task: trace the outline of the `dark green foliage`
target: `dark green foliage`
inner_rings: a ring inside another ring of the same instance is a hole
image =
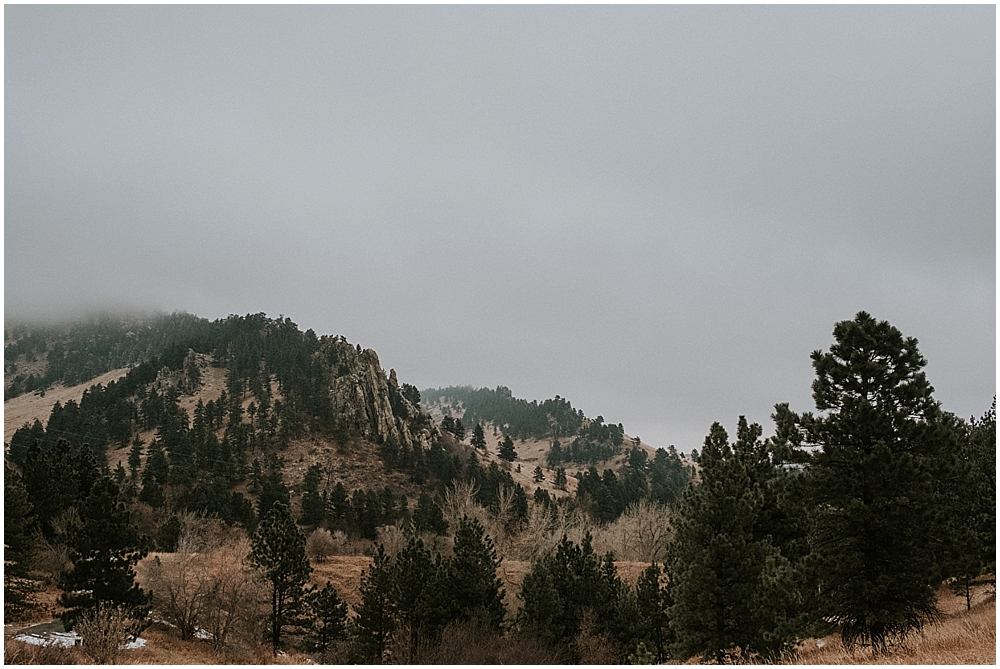
[[[761,521],[765,491],[772,469],[761,465],[767,458],[759,424],[750,425],[740,416],[737,442],[730,447],[726,432],[719,423],[713,424],[701,454],[701,483],[686,489],[673,520],[676,534],[668,552],[667,565],[670,627],[676,639],[674,646],[680,660],[696,655],[718,662],[776,659],[796,642],[795,592],[790,565],[775,546]]]
[[[414,386],[404,382],[401,387],[401,394],[415,407],[419,407],[421,400],[421,396],[419,390]]]
[[[162,351],[155,369],[165,366],[180,370],[190,347],[201,353],[211,350],[211,324],[206,320],[183,313],[150,317],[121,317],[99,316],[64,325],[33,325],[21,324],[7,325],[7,331],[13,341],[5,346],[5,362],[12,362],[20,356],[46,355],[48,365],[43,377],[14,377],[14,382],[5,393],[5,400],[26,392],[61,382],[68,386],[76,385],[110,370],[150,359],[149,351]]]
[[[418,502],[413,514],[413,522],[414,530],[419,533],[428,532],[438,535],[443,535],[447,533],[448,529],[448,524],[439,505],[426,493],[422,492],[418,498]]]
[[[54,538],[53,521],[66,511],[76,506],[88,496],[95,481],[100,477],[110,475],[106,465],[100,464],[97,457],[87,444],[74,447],[67,439],[58,439],[52,447],[37,441],[26,450],[22,464],[22,479],[43,536],[48,539]]]
[[[61,575],[58,586],[64,591],[59,601],[67,609],[61,616],[66,628],[72,628],[81,616],[102,605],[125,606],[131,617],[142,620],[149,614],[151,596],[136,585],[134,567],[147,553],[146,540],[131,523],[128,510],[120,500],[119,489],[109,477],[102,477],[94,483],[87,498],[77,506],[81,524],[72,530],[69,541],[70,553],[73,569]]]
[[[503,602],[504,590],[496,572],[501,563],[493,543],[478,520],[463,517],[455,534],[454,547],[454,556],[444,562],[445,581],[448,600],[455,609],[455,614],[450,619],[466,620],[476,617],[490,627],[499,630],[506,612]]]
[[[484,388],[476,389],[467,386],[424,390],[423,395],[436,401],[442,399],[455,405],[461,402],[465,410],[464,417],[466,424],[490,422],[501,427],[515,439],[534,437],[541,438],[566,436],[576,434],[584,419],[582,412],[576,411],[568,401],[558,396],[541,402],[513,398],[510,389],[500,386],[493,390]]]
[[[941,579],[940,547],[946,544],[940,488],[954,477],[955,432],[946,427],[923,370],[926,362],[917,349],[917,339],[906,338],[886,321],[878,322],[865,312],[859,312],[854,320],[836,323],[830,353],[812,352],[816,376],[812,391],[820,416],[804,415],[801,420],[805,444],[821,446],[808,466],[811,500],[816,510],[812,541],[818,558],[825,617],[834,622],[847,646],[865,646],[880,654],[937,616],[934,589]]]
[[[669,627],[668,610],[672,603],[668,595],[665,585],[664,572],[659,565],[653,563],[639,576],[636,586],[636,606],[638,615],[636,621],[636,635],[641,642],[655,653],[655,662],[660,665],[667,660],[668,647],[674,640]]]
[[[319,489],[323,474],[321,465],[315,464],[309,467],[304,477],[303,484],[303,491],[301,501],[301,511],[300,524],[311,527],[318,527],[325,520],[326,501]]]
[[[540,466],[536,466],[533,472],[532,477],[534,482],[537,483],[544,481],[545,477],[543,471]]]
[[[996,523],[996,400],[994,396],[993,404],[980,420],[973,417],[959,440],[959,468],[958,485],[953,486],[949,499],[951,531],[954,540],[950,570],[953,591],[966,599],[967,608],[971,608],[972,587],[978,583],[989,583],[995,585]]]
[[[33,564],[33,542],[31,532],[35,520],[27,493],[20,475],[5,459],[4,492],[4,620],[14,620],[31,608],[30,594],[36,589],[34,581],[28,576]]]
[[[250,562],[261,572],[270,585],[271,595],[271,610],[269,618],[269,631],[274,653],[278,649],[282,630],[287,626],[302,626],[303,589],[312,570],[305,552],[305,538],[296,525],[287,505],[282,502],[275,502],[261,521],[251,540]]]
[[[361,600],[353,620],[357,638],[365,654],[365,658],[368,662],[381,663],[385,657],[385,653],[391,636],[398,626],[396,606],[394,597],[395,581],[389,558],[380,543],[373,556],[373,562],[370,568],[363,572],[359,589]]]
[[[599,631],[623,645],[634,636],[633,621],[622,616],[628,609],[625,601],[628,591],[617,575],[610,555],[603,563],[592,550],[591,537],[588,532],[579,547],[564,536],[554,553],[535,561],[530,572],[525,575],[519,598],[524,602],[519,617],[520,629],[535,635],[545,643],[567,647],[580,630],[580,623],[586,610],[593,610]]]
[[[474,448],[481,449],[485,449],[486,445],[485,436],[481,424],[477,423],[473,431],[473,436],[471,440],[471,444]]]
[[[283,481],[281,472],[283,463],[280,458],[270,454],[267,460],[266,472],[262,474],[257,482],[258,493],[257,514],[259,518],[265,517],[274,504],[281,503],[290,508],[290,493]]]
[[[443,617],[438,609],[444,601],[440,588],[443,583],[439,576],[439,561],[434,560],[420,538],[414,535],[396,557],[392,570],[392,578],[394,589],[392,595],[395,606],[395,611],[403,628],[408,631],[408,662],[413,663],[422,638],[443,626]]]
[[[517,459],[518,456],[513,441],[509,435],[504,435],[504,438],[499,448],[498,454],[500,458],[512,462]]]
[[[346,631],[348,612],[347,604],[342,600],[333,585],[328,581],[322,589],[313,587],[305,594],[305,602],[309,610],[307,633],[303,641],[303,650],[314,653],[324,653],[328,651],[333,643],[343,638]]]
[[[566,472],[563,467],[559,467],[556,469],[556,473],[554,482],[557,487],[565,491],[567,483]]]
[[[182,525],[180,519],[177,515],[173,514],[161,526],[156,538],[156,549],[163,552],[173,552],[176,550],[182,529]]]

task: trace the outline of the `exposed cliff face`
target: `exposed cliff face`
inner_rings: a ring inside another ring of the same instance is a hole
[[[422,417],[421,411],[401,394],[394,369],[387,377],[379,362],[377,354],[371,349],[359,350],[341,338],[330,338],[323,341],[320,354],[330,363],[330,395],[335,413],[343,420],[347,429],[370,441],[378,443],[392,439],[411,447],[418,444],[426,448],[440,436],[438,428],[430,421]]]

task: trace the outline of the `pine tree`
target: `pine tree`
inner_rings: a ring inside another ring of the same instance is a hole
[[[535,483],[539,483],[545,480],[545,477],[543,471],[540,466],[536,466],[533,472],[532,478]]]
[[[623,609],[620,599],[625,592],[623,584],[617,576],[611,555],[606,556],[604,564],[593,551],[591,534],[587,531],[580,545],[576,545],[564,535],[555,552],[535,561],[529,573],[525,575],[519,598],[524,602],[518,618],[523,628],[529,630],[545,643],[567,645],[580,630],[581,621],[586,608],[594,611],[600,632],[622,641],[619,635],[631,635],[632,620],[623,620],[620,614]]]
[[[413,514],[413,520],[414,530],[419,533],[425,532],[429,532],[439,535],[443,535],[447,533],[448,529],[448,524],[439,505],[426,493],[422,492],[418,498],[418,502]]]
[[[70,534],[70,558],[74,568],[62,574],[58,586],[64,591],[59,601],[67,609],[61,616],[66,628],[72,628],[81,617],[104,605],[125,606],[132,618],[144,620],[150,609],[151,593],[146,593],[135,582],[134,565],[147,555],[147,541],[130,521],[128,510],[120,500],[119,489],[109,477],[102,477],[93,484],[89,495],[78,507],[80,523]]]
[[[328,581],[322,589],[312,588],[305,594],[305,599],[309,612],[308,632],[303,641],[303,647],[308,652],[323,653],[327,652],[332,643],[344,637],[345,633],[348,613],[347,605],[340,597],[333,585]]]
[[[467,620],[476,616],[481,617],[484,623],[498,631],[507,613],[503,602],[504,592],[501,579],[497,577],[496,572],[502,561],[498,556],[493,542],[477,519],[463,517],[455,534],[454,543],[454,556],[446,562],[445,568],[448,596],[457,608],[459,619]]]
[[[562,467],[558,467],[556,470],[555,481],[555,485],[560,489],[565,491],[567,484],[566,470]]]
[[[761,535],[759,519],[763,506],[762,479],[753,466],[764,450],[760,425],[750,425],[740,416],[737,442],[731,449],[726,432],[718,422],[712,425],[701,455],[701,484],[686,489],[674,518],[675,538],[668,551],[667,566],[670,628],[676,637],[675,650],[681,660],[697,655],[720,663],[734,660],[775,659],[796,640],[790,605],[794,598],[790,566],[773,545],[769,535]]]
[[[481,424],[477,423],[473,431],[473,436],[471,442],[472,446],[477,449],[486,449],[486,442],[484,432]]]
[[[837,323],[833,331],[835,342],[827,353],[816,350],[811,355],[816,375],[812,390],[819,416],[804,415],[801,420],[806,444],[821,447],[807,468],[816,519],[811,539],[819,559],[817,572],[827,610],[820,612],[837,626],[847,647],[862,645],[880,654],[937,616],[934,590],[942,576],[938,558],[944,535],[939,494],[941,483],[953,477],[951,458],[958,449],[953,433],[942,425],[942,415],[922,368],[926,365],[914,338],[906,338],[886,321],[879,322],[863,311],[852,320]]]
[[[504,435],[504,438],[499,449],[499,457],[510,462],[516,460],[518,456],[513,441],[509,435]]]
[[[432,625],[433,619],[430,600],[433,592],[432,588],[436,583],[439,564],[435,562],[420,538],[414,535],[410,537],[407,544],[397,556],[392,569],[393,595],[396,610],[404,627],[409,633],[409,663],[413,663],[422,637]]]
[[[141,465],[141,457],[144,444],[137,433],[133,441],[132,441],[128,457],[128,463],[130,476],[134,480],[137,478],[139,469]]]
[[[953,486],[949,500],[951,529],[954,540],[950,570],[953,593],[965,598],[967,609],[971,608],[973,586],[982,583],[995,585],[996,521],[996,397],[993,404],[980,420],[973,418],[961,436],[959,449],[960,467],[959,485]]]
[[[299,521],[303,526],[318,527],[325,519],[326,501],[319,491],[319,485],[322,480],[322,466],[315,464],[309,467],[304,477],[303,484],[303,492],[301,500],[301,516]]]
[[[655,654],[655,662],[660,665],[667,660],[667,647],[672,642],[667,611],[671,603],[663,579],[664,573],[659,565],[653,562],[639,577],[636,584],[636,595],[638,614],[637,633]]]
[[[389,641],[398,624],[396,607],[394,599],[394,578],[389,558],[386,554],[383,545],[379,544],[373,556],[373,562],[369,569],[362,573],[359,591],[362,603],[355,609],[356,614],[353,620],[359,642],[364,647],[368,659],[380,664],[384,660]]]
[[[4,494],[4,620],[13,620],[31,608],[30,594],[36,589],[34,580],[28,576],[32,565],[32,552],[33,544],[31,532],[34,522],[32,507],[20,475],[5,459]]]
[[[302,607],[303,589],[312,570],[305,552],[305,538],[296,525],[287,505],[282,502],[275,502],[260,523],[251,540],[250,562],[261,571],[270,585],[271,595],[271,612],[269,618],[269,630],[274,653],[278,650],[282,630],[287,626],[302,626]]]

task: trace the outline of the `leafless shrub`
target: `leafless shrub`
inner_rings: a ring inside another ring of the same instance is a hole
[[[406,533],[402,527],[398,525],[387,525],[376,528],[377,539],[376,542],[383,545],[387,554],[391,556],[395,555],[406,545],[407,541]]]
[[[63,572],[72,566],[69,556],[69,549],[65,544],[57,541],[50,541],[44,538],[39,531],[35,536],[34,569],[43,575],[45,583],[56,583]]]
[[[561,657],[558,651],[545,645],[532,636],[511,635],[501,636],[479,621],[474,620],[449,624],[443,632],[439,643],[421,648],[415,662],[421,664],[477,665],[481,664],[498,665],[517,664],[550,665],[563,663],[566,658]]]
[[[615,642],[597,631],[596,616],[592,610],[586,609],[581,619],[580,629],[573,641],[573,647],[579,659],[579,664],[596,664],[603,665],[620,664],[623,658],[623,654]]]
[[[266,590],[256,571],[249,566],[247,562],[250,546],[246,537],[227,544],[207,555],[205,574],[208,590],[208,603],[203,615],[204,625],[217,648],[233,645],[240,646],[259,646],[263,628],[263,613],[261,603],[266,600]]]
[[[79,649],[50,645],[35,645],[5,638],[4,645],[4,665],[59,665],[84,664],[90,661],[82,657]]]
[[[213,517],[208,517],[190,512],[183,512],[178,515],[181,527],[177,544],[176,552],[182,553],[208,552],[218,548],[231,539],[234,531],[226,526],[220,519]]]
[[[337,533],[341,537],[336,537],[328,529],[318,528],[311,533],[307,538],[306,543],[306,552],[308,557],[313,560],[324,561],[333,555],[337,554],[338,547],[343,543],[337,539],[343,538],[343,533],[339,531]]]
[[[51,526],[57,539],[61,542],[65,542],[70,532],[80,524],[80,517],[75,507],[72,507],[62,512],[50,521]]]
[[[210,603],[211,583],[212,579],[207,570],[208,555],[194,553],[180,553],[163,557],[169,562],[165,564],[160,557],[154,557],[152,561],[145,563],[143,578],[144,582],[154,593],[154,607],[167,622],[177,627],[183,639],[190,639],[201,624]]]
[[[489,512],[476,501],[477,488],[474,483],[463,481],[456,481],[452,487],[446,490],[444,503],[442,507],[442,511],[448,523],[450,528],[457,528],[462,518],[466,516],[479,520],[485,528],[492,523]]]
[[[129,616],[126,610],[121,607],[103,606],[84,616],[76,623],[75,630],[82,638],[82,652],[96,664],[116,664],[125,651],[124,646],[136,637],[138,629],[137,621]]]
[[[669,509],[662,505],[643,499],[632,506],[620,517],[612,523],[595,531],[593,544],[595,552],[602,554],[612,550],[617,559],[644,562],[663,561],[672,535],[669,523],[670,516]]]
[[[569,512],[562,506],[547,507],[537,504],[530,507],[527,520],[519,534],[508,543],[508,553],[504,556],[512,559],[529,561],[553,551],[564,535],[579,545],[588,530],[593,534],[595,528],[592,521],[577,508]]]

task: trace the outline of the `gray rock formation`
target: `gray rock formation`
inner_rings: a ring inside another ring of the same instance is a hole
[[[412,447],[418,444],[426,448],[440,436],[438,428],[429,420],[401,393],[394,369],[387,376],[381,367],[376,352],[370,349],[359,350],[342,338],[324,338],[320,353],[330,364],[330,395],[334,410],[348,431],[377,444],[394,438],[400,444]]]

